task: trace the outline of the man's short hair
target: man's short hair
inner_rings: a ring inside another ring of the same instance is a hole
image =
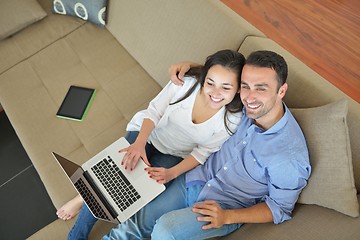
[[[276,73],[277,75],[278,85],[279,89],[286,81],[288,73],[288,67],[286,62],[284,58],[280,55],[274,52],[265,50],[259,50],[261,51],[256,51],[251,53],[248,57],[245,62],[245,65],[251,65],[257,67],[264,67],[273,69]]]

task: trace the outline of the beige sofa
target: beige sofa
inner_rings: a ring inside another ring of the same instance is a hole
[[[43,182],[55,206],[59,207],[77,194],[51,155],[52,150],[64,155],[80,164],[124,134],[126,125],[135,112],[146,107],[148,103],[169,80],[167,70],[170,64],[185,60],[202,63],[206,56],[220,49],[237,49],[245,55],[257,49],[275,50],[285,57],[290,66],[289,88],[285,101],[290,108],[310,108],[324,105],[342,99],[347,99],[349,111],[347,116],[342,102],[327,107],[294,111],[307,138],[313,166],[313,174],[294,211],[293,219],[282,224],[247,224],[223,239],[358,239],[360,235],[360,220],[357,216],[360,186],[360,109],[359,105],[314,72],[217,0],[193,0],[142,1],[110,0],[108,7],[108,24],[104,29],[76,18],[51,13],[52,0],[38,0],[47,14],[45,18],[29,26],[10,37],[0,41],[0,101]],[[97,94],[84,121],[78,122],[56,118],[55,114],[70,84],[96,88]],[[57,220],[33,235],[29,239],[65,239],[74,222]],[[114,225],[98,221],[89,239],[98,239]]]

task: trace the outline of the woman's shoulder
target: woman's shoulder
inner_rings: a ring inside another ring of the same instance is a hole
[[[170,81],[169,82],[167,85],[168,88],[171,88],[177,92],[185,92],[189,89],[195,84],[197,83],[197,79],[193,77],[189,76],[187,76],[182,78],[183,81],[183,85],[177,85]]]
[[[197,84],[197,79],[192,77],[185,77],[181,79],[185,82],[184,83],[183,85],[176,85],[171,82],[170,84],[172,85],[173,91],[175,91],[175,98],[180,98],[184,96],[194,85],[195,84]],[[199,85],[198,88],[200,85],[199,83]]]
[[[198,81],[195,77],[189,76],[187,76],[182,79],[184,82],[183,87],[188,88],[188,89],[192,87],[192,86],[198,82]]]
[[[172,95],[171,96],[170,102],[175,102],[184,97],[188,92],[197,82],[196,78],[190,77],[185,77],[181,79],[185,82],[184,83],[183,85],[177,85],[169,81],[169,83],[164,87],[163,92],[167,92],[168,95]],[[199,88],[200,84],[195,89],[190,95],[193,96],[193,93]]]

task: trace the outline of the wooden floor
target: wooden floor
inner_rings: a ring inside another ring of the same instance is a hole
[[[345,93],[360,103],[360,0],[264,0],[220,0],[235,11],[269,37],[279,44]]]

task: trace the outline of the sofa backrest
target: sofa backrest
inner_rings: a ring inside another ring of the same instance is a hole
[[[163,87],[169,81],[168,72],[168,67],[173,63],[186,60],[191,60],[202,64],[207,56],[221,49],[238,49],[245,37],[249,35],[263,36],[264,35],[218,0],[168,0],[164,1],[160,0],[144,1],[110,0],[108,11],[108,21],[107,28],[151,76]]]

